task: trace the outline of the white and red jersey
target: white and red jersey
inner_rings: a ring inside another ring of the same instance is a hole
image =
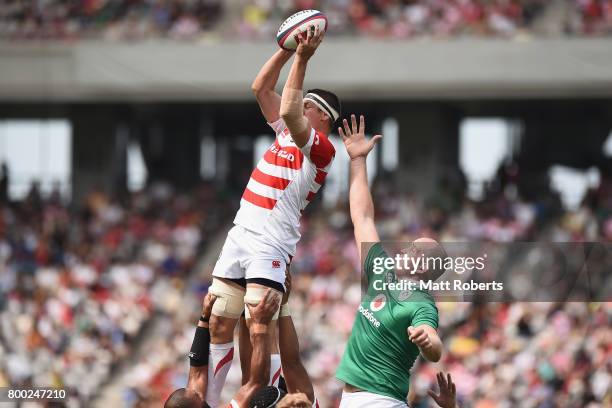
[[[251,176],[242,196],[240,208],[234,220],[234,224],[263,235],[290,255],[294,255],[297,243],[300,239],[299,222],[302,212],[323,184],[335,155],[335,149],[325,134],[312,129],[306,144],[300,148],[293,142],[291,135],[283,120],[280,119],[270,125],[277,135],[274,142],[259,161]]]

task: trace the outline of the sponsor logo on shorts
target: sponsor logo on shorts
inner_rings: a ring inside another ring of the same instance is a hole
[[[386,295],[384,294],[379,294],[372,300],[370,304],[370,308],[373,312],[377,312],[383,309],[386,304]]]
[[[277,260],[273,260],[272,263],[272,268],[280,268],[281,266],[281,261]]]

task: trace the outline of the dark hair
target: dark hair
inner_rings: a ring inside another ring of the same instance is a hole
[[[321,89],[311,89],[306,92],[315,94],[320,97],[324,100],[332,107],[338,112],[338,121],[342,115],[341,108],[341,104],[340,100],[337,95],[330,91],[325,90]],[[330,127],[332,130],[335,122],[333,118],[330,118]]]
[[[186,388],[181,388],[174,391],[169,397],[164,404],[164,408],[201,408],[201,402],[194,399],[193,396],[187,394]]]

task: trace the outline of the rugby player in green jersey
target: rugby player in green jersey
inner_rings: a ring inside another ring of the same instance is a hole
[[[381,273],[380,268],[373,268],[381,265],[380,258],[387,258],[374,224],[374,208],[367,180],[366,157],[382,135],[376,135],[369,140],[365,138],[365,123],[362,115],[358,126],[355,115],[351,115],[351,126],[344,120],[344,129],[338,129],[350,158],[350,185],[349,196],[351,217],[354,227],[354,234],[361,258],[365,260],[363,268],[368,284],[368,290],[361,303],[343,357],[337,370],[336,377],[345,383],[340,408],[405,408],[410,382],[410,370],[420,353],[426,359],[433,362],[439,361],[442,351],[442,343],[437,333],[438,321],[438,312],[433,299],[428,293],[416,290],[411,292],[405,291],[375,290],[374,281],[394,282],[403,279],[436,280],[444,271],[425,270],[413,271],[401,276],[393,269],[387,269]],[[434,240],[420,239],[413,244],[413,250],[439,254],[441,249]],[[380,282],[375,286],[380,289]]]

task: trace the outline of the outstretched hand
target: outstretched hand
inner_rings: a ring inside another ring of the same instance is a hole
[[[313,56],[316,50],[321,43],[326,32],[320,30],[319,26],[309,26],[308,29],[295,36],[295,39],[298,45],[296,51],[297,55],[304,58],[309,59]]]
[[[447,379],[441,371],[436,375],[439,388],[439,394],[437,394],[432,390],[428,390],[428,395],[433,398],[438,405],[443,408],[456,408],[456,387],[452,380],[450,373],[447,375]]]
[[[361,157],[365,158],[374,147],[377,142],[382,138],[382,135],[374,135],[371,139],[367,140],[365,136],[365,120],[363,115],[360,115],[360,121],[358,126],[357,123],[356,116],[352,113],[351,118],[352,125],[350,128],[347,119],[343,119],[344,130],[339,126],[338,131],[343,140],[347,152],[351,160]]]

